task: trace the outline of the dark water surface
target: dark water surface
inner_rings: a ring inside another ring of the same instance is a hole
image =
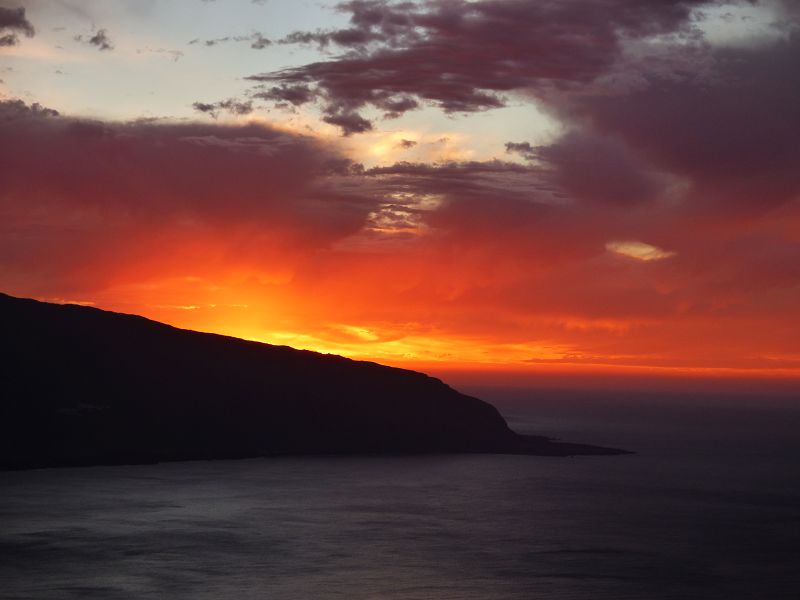
[[[4,599],[120,598],[245,599],[662,599],[800,599],[800,403],[726,402],[724,398],[669,398],[492,390],[471,390],[496,403],[518,431],[543,433],[574,441],[621,446],[638,451],[634,456],[569,458],[465,455],[459,456],[265,459],[0,473],[0,597]]]

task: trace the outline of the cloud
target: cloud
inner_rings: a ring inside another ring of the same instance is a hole
[[[228,36],[204,40],[194,39],[189,42],[189,45],[203,44],[208,47],[212,47],[218,45],[231,42],[250,42],[250,47],[259,50],[264,49],[272,45],[272,41],[259,32],[255,32],[247,35]]]
[[[13,46],[19,44],[19,35],[20,33],[28,37],[33,37],[35,33],[34,27],[26,17],[26,12],[24,7],[12,8],[0,6],[0,47],[7,46]]]
[[[554,142],[534,149],[527,144],[522,153],[529,159],[535,159],[548,168],[552,182],[572,197],[583,201],[628,206],[650,202],[666,191],[667,182],[657,174],[626,145],[614,137],[600,135],[590,130],[573,130],[563,135]]]
[[[254,33],[251,39],[251,48],[256,49],[263,49],[268,47],[273,44],[270,40],[259,33]]]
[[[242,101],[233,98],[213,103],[194,102],[192,106],[196,111],[208,114],[216,119],[220,111],[225,111],[234,115],[249,115],[253,110],[252,101]]]
[[[338,9],[351,17],[348,27],[339,30],[293,33],[280,43],[313,43],[342,49],[333,59],[251,76],[257,98],[298,105],[320,102],[327,122],[340,126],[347,136],[371,130],[375,125],[360,113],[367,107],[382,110],[385,117],[396,117],[429,103],[447,112],[472,112],[503,106],[511,94],[532,100],[564,124],[566,135],[547,145],[535,147],[524,141],[510,142],[506,149],[550,169],[551,182],[573,198],[630,206],[661,201],[683,201],[688,210],[702,211],[724,202],[733,212],[767,210],[797,196],[800,181],[797,168],[800,90],[793,75],[800,60],[800,26],[791,3],[764,5],[761,10],[781,10],[780,34],[752,44],[714,45],[703,37],[704,9],[722,10],[726,2],[675,0],[660,3],[614,0],[601,4],[579,0],[552,3],[434,0],[424,3],[364,1],[341,3]]]
[[[558,89],[572,85],[589,83],[607,71],[622,54],[625,41],[690,29],[691,8],[703,4],[700,0],[668,0],[660,3],[612,0],[600,4],[583,0],[565,0],[561,2],[434,0],[425,3],[358,0],[339,4],[339,10],[350,15],[350,26],[339,30],[292,33],[279,43],[314,43],[324,47],[331,45],[343,49],[344,53],[329,60],[250,77],[269,91],[273,86],[310,86],[328,114],[357,111],[371,105],[397,116],[424,104],[432,104],[449,113],[479,111],[505,106],[508,93],[543,87]]]
[[[114,277],[115,270],[167,256],[196,253],[195,259],[204,256],[200,240],[208,240],[209,248],[232,253],[231,262],[251,259],[276,248],[318,248],[360,229],[371,207],[359,194],[340,195],[335,189],[322,185],[330,163],[340,155],[313,140],[257,125],[230,126],[152,122],[113,123],[64,117],[38,105],[26,106],[22,101],[0,101],[0,214],[4,215],[0,227],[0,270],[7,285],[26,280],[31,288],[97,286]]]
[[[605,246],[607,250],[616,254],[644,261],[661,260],[675,256],[676,252],[667,251],[652,245],[637,241],[609,241]]]
[[[796,157],[800,151],[800,114],[796,109],[800,101],[800,86],[793,75],[800,63],[800,26],[786,38],[760,45],[741,47],[703,48],[699,67],[695,69],[681,65],[677,71],[652,69],[636,86],[591,86],[577,93],[562,93],[552,104],[553,110],[565,120],[590,122],[593,131],[624,144],[628,152],[658,169],[683,178],[693,186],[692,203],[699,210],[713,210],[722,204],[731,215],[743,211],[765,211],[795,198],[800,191],[800,172],[796,167]],[[647,62],[626,67],[630,77],[648,68]]]
[[[351,112],[349,113],[328,114],[323,117],[324,122],[340,127],[344,135],[347,136],[357,133],[361,133],[372,130],[373,127],[371,123],[356,113]]]
[[[106,29],[100,29],[91,35],[78,35],[74,36],[75,41],[94,46],[101,51],[110,51],[114,49],[114,45],[109,36]]]
[[[517,154],[528,160],[532,160],[536,158],[536,152],[534,147],[528,142],[507,142],[505,145],[506,153],[513,154]]]
[[[288,86],[283,85],[273,87],[268,90],[254,93],[252,97],[274,101],[280,103],[287,103],[296,106],[300,106],[313,100],[314,94],[308,86],[302,85]]]

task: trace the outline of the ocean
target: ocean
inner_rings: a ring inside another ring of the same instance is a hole
[[[469,390],[494,403],[517,431],[635,450],[636,455],[564,458],[492,455],[460,455],[365,457],[297,457],[45,470],[0,473],[0,599],[127,599],[256,600],[335,599],[360,600],[498,599],[773,600],[800,598],[800,399],[553,391],[490,388]]]

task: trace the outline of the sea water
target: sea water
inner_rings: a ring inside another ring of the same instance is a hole
[[[800,599],[800,402],[730,402],[723,398],[675,398],[498,390],[480,390],[481,396],[495,402],[516,430],[636,450],[631,456],[558,458],[492,455],[282,458],[43,470],[0,473],[0,598],[7,599],[328,599],[637,599],[748,599]]]

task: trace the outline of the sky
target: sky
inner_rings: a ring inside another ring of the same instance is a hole
[[[502,382],[530,378],[686,378],[798,383],[800,373],[800,4],[789,0],[472,0],[318,2],[300,0],[0,0],[0,292],[135,313],[178,326],[442,373],[467,372]]]

